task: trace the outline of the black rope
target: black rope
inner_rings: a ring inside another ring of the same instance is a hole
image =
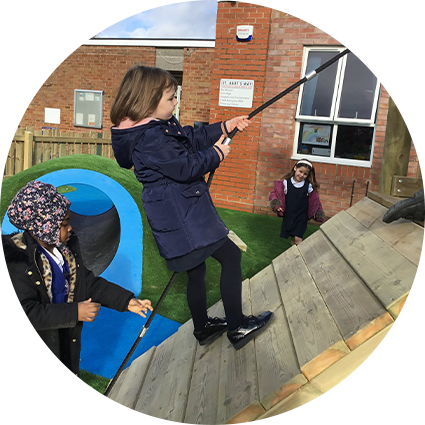
[[[141,330],[138,337],[135,341],[133,345],[113,378],[110,382],[104,394],[105,396],[109,395],[113,387],[136,349],[140,341],[143,337],[147,331],[150,325],[158,310],[170,289],[178,273],[179,272],[174,272],[161,296],[152,312],[151,313],[147,321]]]

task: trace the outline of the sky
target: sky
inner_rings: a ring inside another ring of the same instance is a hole
[[[217,4],[217,0],[203,0],[178,3],[155,8],[142,12],[120,21],[99,33],[96,37],[107,38],[180,38],[215,39],[216,22]]]

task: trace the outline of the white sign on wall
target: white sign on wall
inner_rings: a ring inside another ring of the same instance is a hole
[[[13,61],[16,62],[37,62],[38,57],[36,56],[38,55],[13,55]]]
[[[45,123],[56,124],[60,124],[60,109],[52,108],[45,108]]]
[[[220,83],[219,106],[235,107],[242,108],[252,108],[254,88],[254,80],[243,80],[225,79],[221,79]]]

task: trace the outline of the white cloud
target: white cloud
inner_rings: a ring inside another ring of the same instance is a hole
[[[108,38],[190,38],[211,39],[215,39],[217,0],[205,0],[203,1],[192,1],[164,6],[149,10],[130,17],[108,28],[97,35],[97,37]]]

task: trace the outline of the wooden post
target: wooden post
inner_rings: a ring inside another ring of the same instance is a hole
[[[379,192],[385,194],[389,195],[391,191],[392,180],[394,175],[403,176],[407,176],[411,145],[412,139],[408,129],[397,107],[390,97],[385,140],[382,165],[379,186]]]
[[[24,158],[23,169],[25,170],[31,167],[32,166],[33,150],[33,133],[28,131],[25,131],[24,138]]]

